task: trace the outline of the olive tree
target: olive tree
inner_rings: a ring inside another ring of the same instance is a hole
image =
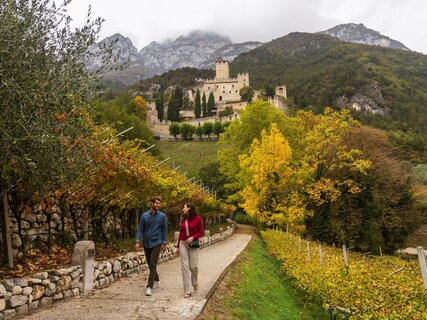
[[[102,19],[91,20],[89,8],[85,25],[80,28],[72,29],[70,25],[71,19],[67,14],[66,9],[71,0],[66,0],[59,6],[48,0],[1,0],[0,5],[0,146],[0,192],[3,196],[12,190],[18,190],[30,195],[36,192],[41,195],[52,191],[75,178],[81,166],[86,162],[83,138],[89,133],[91,121],[89,115],[91,93],[100,70],[93,72],[87,70],[85,66],[87,61],[91,56],[89,48],[95,43],[102,23]],[[105,56],[104,63],[109,59],[105,54],[110,48],[104,48],[96,54]]]

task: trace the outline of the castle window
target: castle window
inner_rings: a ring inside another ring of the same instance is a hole
[[[218,88],[218,85],[216,85],[216,88]]]
[[[234,85],[232,85],[232,88],[234,88]]]
[[[219,96],[219,101],[222,101],[222,96]]]
[[[223,90],[223,94],[225,94],[225,90]]]
[[[208,87],[208,90],[210,90],[210,87]]]
[[[228,92],[231,94],[231,91]]]

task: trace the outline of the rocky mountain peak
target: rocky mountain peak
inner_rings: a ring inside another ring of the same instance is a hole
[[[131,40],[127,37],[125,37],[119,33],[113,35],[105,38],[96,44],[95,44],[89,48],[89,52],[95,56],[87,65],[89,69],[95,69],[101,67],[102,63],[102,56],[96,54],[105,46],[111,46],[113,56],[118,56],[117,64],[123,64],[134,65],[139,60],[137,48],[133,44]]]
[[[392,39],[379,33],[380,32],[365,27],[362,23],[358,24],[352,23],[348,23],[346,24],[341,24],[327,30],[318,32],[318,33],[327,34],[337,38],[342,41],[365,44],[370,45],[376,45],[389,48],[398,49],[409,50],[408,48],[398,41]]]

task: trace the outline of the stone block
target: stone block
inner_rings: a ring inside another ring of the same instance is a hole
[[[45,288],[44,286],[36,285],[33,287],[33,291],[32,294],[33,300],[37,300],[43,296],[45,292]]]
[[[64,296],[62,292],[58,293],[53,296],[53,300],[58,300],[63,299]]]
[[[14,287],[14,283],[12,279],[4,279],[6,280],[2,280],[2,284],[7,291],[12,291],[13,287]]]
[[[12,295],[19,295],[21,294],[23,290],[21,286],[17,286],[15,285],[12,289]]]
[[[40,306],[44,307],[51,304],[53,302],[53,298],[51,297],[45,297],[41,299],[40,302]]]
[[[45,295],[48,296],[52,296],[56,291],[56,285],[53,283],[49,283],[45,285]]]
[[[29,286],[28,286],[24,288],[23,287],[22,294],[27,296],[31,294],[33,290],[33,288]]]
[[[56,289],[55,292],[57,293],[65,291],[71,288],[72,280],[73,279],[69,276],[64,276],[60,278],[56,285]]]
[[[29,311],[33,311],[37,309],[38,309],[39,303],[40,303],[38,300],[36,301],[31,302],[28,306]]]
[[[11,308],[15,308],[23,305],[27,303],[28,302],[28,298],[27,296],[19,295],[13,295],[10,299],[8,303]]]
[[[20,307],[16,308],[16,314],[19,315],[24,315],[28,313],[29,309],[28,304],[26,304]]]
[[[46,272],[41,272],[39,273],[38,273],[32,276],[34,278],[42,280],[46,280],[48,277],[48,273]]]
[[[10,310],[5,310],[4,313],[4,318],[5,320],[8,319],[13,319],[11,318],[15,317],[16,313],[15,309],[8,309]]]
[[[5,299],[1,299],[0,297],[0,311],[3,311],[6,307],[6,301]]]
[[[31,286],[37,284],[41,284],[42,282],[42,280],[40,279],[35,278],[32,278],[28,279],[28,285]]]

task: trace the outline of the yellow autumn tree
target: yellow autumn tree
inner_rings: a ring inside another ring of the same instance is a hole
[[[291,164],[292,153],[288,141],[279,131],[276,124],[273,123],[270,132],[263,130],[261,136],[261,142],[254,138],[248,154],[244,154],[240,156],[240,166],[244,176],[246,177],[246,185],[240,193],[243,199],[242,207],[248,215],[253,217],[260,222],[269,225],[279,225],[283,227],[287,226],[296,232],[300,232],[304,230],[304,217],[310,213],[306,210],[299,193],[299,188],[293,188],[297,182],[295,170]]]

